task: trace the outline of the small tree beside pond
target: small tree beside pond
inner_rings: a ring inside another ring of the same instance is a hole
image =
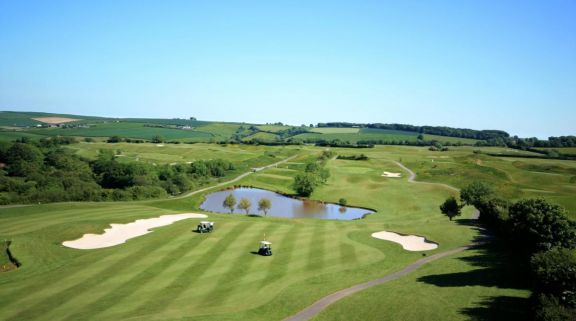
[[[234,212],[234,208],[236,204],[236,199],[233,194],[229,194],[225,199],[223,202],[223,207],[227,208],[229,209],[231,214]]]
[[[258,205],[258,209],[259,211],[263,211],[266,217],[268,211],[271,207],[271,203],[270,199],[266,198],[263,198],[259,200]]]
[[[238,208],[245,211],[248,216],[250,209],[252,205],[251,201],[249,199],[245,198],[241,198],[241,199],[238,205]]]

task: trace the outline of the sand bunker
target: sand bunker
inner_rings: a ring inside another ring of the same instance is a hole
[[[438,244],[428,241],[424,237],[411,235],[401,235],[396,233],[385,231],[375,232],[371,236],[375,238],[394,242],[400,244],[405,250],[412,251],[424,251],[436,249],[438,246]]]
[[[141,219],[125,224],[110,224],[111,228],[105,229],[103,234],[85,234],[79,239],[71,241],[66,241],[62,243],[64,246],[77,249],[95,249],[109,247],[124,243],[129,239],[144,235],[151,232],[151,229],[171,224],[177,221],[192,218],[206,218],[207,216],[203,214],[186,213],[186,214],[163,215],[157,218]]]
[[[80,120],[78,119],[67,118],[59,117],[41,117],[39,118],[33,118],[33,119],[44,123],[53,124],[58,124],[76,121]]]
[[[399,178],[401,177],[401,173],[397,173],[387,172],[385,170],[381,176],[391,178]]]

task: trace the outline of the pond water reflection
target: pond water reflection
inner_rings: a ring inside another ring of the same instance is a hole
[[[294,218],[315,218],[326,219],[349,220],[361,218],[365,215],[375,212],[367,209],[351,207],[345,207],[335,204],[323,203],[315,201],[294,199],[277,193],[266,190],[254,188],[238,188],[234,189],[216,192],[207,195],[205,200],[200,206],[201,209],[212,212],[229,213],[230,209],[223,207],[223,201],[228,195],[233,194],[238,203],[242,197],[249,199],[252,205],[249,212],[251,214],[264,214],[258,211],[258,201],[263,198],[268,198],[271,202],[271,207],[268,213],[269,216]],[[235,207],[234,213],[243,213],[245,212]]]

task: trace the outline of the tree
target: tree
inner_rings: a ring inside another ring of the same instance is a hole
[[[116,136],[112,136],[106,141],[109,143],[117,143],[122,142],[122,138],[121,137],[114,135]]]
[[[567,216],[566,210],[558,205],[550,203],[543,199],[529,199],[527,200],[522,200],[512,205],[509,209],[509,221],[514,239],[518,242],[522,244],[524,248],[532,251],[539,250],[547,250],[556,247],[560,247],[572,249],[576,248],[576,222],[570,220]]]
[[[259,200],[258,205],[258,210],[264,212],[265,216],[267,215],[267,211],[271,208],[271,203],[270,199],[266,198],[263,198]]]
[[[316,185],[316,179],[313,174],[306,173],[302,173],[304,174],[299,174],[295,176],[294,180],[293,187],[297,194],[303,196],[310,196],[314,189]]]
[[[162,143],[164,142],[164,138],[163,137],[159,135],[155,135],[154,137],[153,135],[151,142],[154,143]]]
[[[339,205],[342,206],[346,206],[347,204],[347,200],[344,198],[340,198],[339,201]]]
[[[454,196],[450,196],[440,207],[440,209],[442,213],[449,217],[450,221],[453,219],[451,218],[461,215],[461,205],[458,204],[458,202]]]
[[[576,306],[576,252],[572,250],[560,248],[556,248],[549,251],[546,251],[535,254],[531,259],[532,270],[536,281],[536,289],[541,293],[557,296],[563,304]]]
[[[245,211],[247,215],[248,214],[249,214],[250,209],[252,205],[250,200],[246,198],[241,198],[241,199],[238,205],[238,208]]]
[[[223,207],[227,208],[229,209],[231,214],[234,212],[234,208],[236,204],[236,199],[233,194],[229,194],[225,199],[223,202]]]
[[[460,198],[462,202],[466,205],[471,205],[477,207],[489,200],[493,195],[493,190],[491,186],[485,183],[479,181],[475,181],[470,184],[461,190],[460,194]]]

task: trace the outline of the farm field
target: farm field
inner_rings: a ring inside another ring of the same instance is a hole
[[[107,118],[87,116],[38,113],[1,112],[0,125],[5,129],[18,127],[21,131],[10,133],[0,130],[0,140],[6,141],[24,136],[29,138],[59,136],[88,137],[104,139],[113,136],[125,138],[149,140],[158,135],[167,141],[186,142],[209,142],[228,141],[234,138],[240,129],[251,127],[251,124],[202,121],[177,118],[172,119],[120,118]],[[315,128],[304,127],[309,132],[283,137],[298,141],[308,140],[313,142],[321,140],[327,141],[338,140],[355,144],[359,141],[388,142],[416,142],[419,132],[368,128],[325,127]],[[265,142],[277,141],[278,137],[274,134],[283,131],[300,128],[296,126],[282,125],[254,125],[252,134],[243,138],[244,141],[255,139]],[[34,119],[43,117],[71,118],[79,120],[69,124],[88,124],[90,128],[35,128],[34,126],[44,124]],[[432,135],[424,134],[424,141],[437,141],[444,144],[455,144],[474,145],[478,140],[464,138]],[[185,130],[176,126],[188,126]]]
[[[178,222],[114,247],[96,250],[76,250],[62,247],[60,242],[77,238],[85,233],[99,233],[111,223],[126,223],[137,219],[175,213],[197,212],[206,192],[183,198],[117,203],[64,203],[0,209],[0,238],[12,239],[12,252],[23,264],[19,270],[0,274],[0,320],[108,320],[115,319],[166,320],[280,320],[299,311],[318,299],[340,289],[396,271],[422,257],[422,253],[405,251],[397,244],[372,238],[371,233],[384,230],[420,235],[439,244],[439,248],[426,253],[433,254],[470,243],[479,234],[468,222],[473,209],[465,208],[463,217],[451,222],[439,212],[438,205],[455,191],[440,185],[407,182],[407,174],[393,162],[399,160],[418,173],[419,179],[463,187],[472,179],[479,178],[502,186],[502,192],[514,199],[529,196],[539,196],[566,204],[573,218],[576,206],[568,200],[574,191],[568,187],[573,167],[571,161],[554,161],[554,179],[542,180],[544,173],[533,171],[548,164],[549,160],[502,158],[473,153],[473,148],[461,148],[446,152],[432,152],[425,148],[388,146],[361,150],[369,157],[369,161],[330,160],[327,165],[331,175],[327,183],[313,192],[310,198],[331,202],[346,198],[349,205],[375,209],[377,213],[355,221],[293,219],[209,213],[209,219],[217,222],[214,234],[198,234],[191,231],[199,220],[191,219]],[[318,316],[319,320],[458,320],[495,315],[509,315],[523,309],[530,293],[519,279],[512,279],[503,287],[494,287],[495,283],[481,280],[507,279],[511,272],[503,268],[502,261],[509,257],[494,249],[478,248],[430,263],[410,275],[356,294],[336,304]],[[94,157],[99,149],[111,146],[146,161],[158,161],[157,150],[169,156],[161,162],[185,161],[199,155],[250,162],[273,163],[298,151],[300,156],[278,166],[251,174],[236,183],[290,193],[292,178],[324,149],[307,146],[299,148],[202,144],[157,146],[153,144],[112,144],[84,143],[69,146],[85,157]],[[252,254],[264,234],[273,243],[275,254],[271,258]],[[359,150],[334,148],[336,154],[355,155]],[[401,178],[381,177],[383,171],[401,173]],[[538,190],[529,190],[538,181]],[[567,184],[556,184],[564,178]]]
[[[419,133],[413,132],[393,130],[366,128],[316,128],[312,130],[316,133],[305,133],[294,136],[295,139],[310,140],[323,140],[330,141],[334,140],[347,141],[351,143],[356,143],[359,141],[385,141],[389,142],[396,141],[403,141],[416,142],[418,137]],[[425,140],[436,140],[442,143],[448,142],[453,144],[457,143],[473,145],[478,140],[462,138],[431,135],[423,135]]]

